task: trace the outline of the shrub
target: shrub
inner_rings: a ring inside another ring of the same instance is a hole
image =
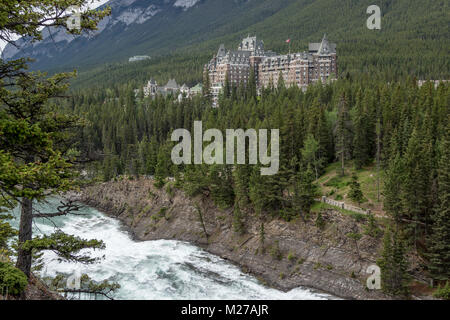
[[[434,297],[446,300],[450,300],[450,286],[448,281],[447,281],[445,286],[441,287],[440,284],[433,294]]]
[[[233,220],[232,224],[234,232],[241,235],[245,233],[245,227],[243,215],[238,205],[236,205],[233,214]]]
[[[282,260],[282,253],[279,247],[279,242],[277,239],[271,249],[270,253],[273,258],[277,260]]]
[[[320,210],[317,215],[315,223],[316,227],[320,228],[318,229],[323,229],[325,225],[325,222],[323,218],[322,213]]]
[[[174,194],[174,192],[172,184],[168,183],[170,184],[167,184],[166,189],[166,193],[170,196],[168,197],[173,198]]]
[[[360,213],[352,212],[351,211],[350,216],[356,220],[354,221],[361,222],[366,221],[367,218],[366,215]]]
[[[368,225],[364,227],[364,233],[374,238],[377,238],[382,232],[383,231],[379,228],[377,223],[373,214],[369,213],[368,216]]]
[[[28,282],[26,275],[20,270],[9,264],[10,263],[0,262],[0,286],[5,292],[7,288],[9,294],[14,295],[18,295],[23,292]]]
[[[289,252],[288,256],[287,257],[288,261],[292,262],[296,257],[295,256],[292,252]]]

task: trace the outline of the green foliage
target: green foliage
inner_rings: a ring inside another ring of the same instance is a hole
[[[320,210],[317,214],[315,222],[315,226],[320,229],[323,229],[325,226],[325,220],[324,220],[322,215],[322,211]]]
[[[350,184],[350,190],[348,194],[349,198],[358,203],[359,204],[363,201],[364,197],[362,192],[361,189],[360,185],[358,181],[358,177],[354,174],[352,177],[352,180]]]
[[[208,97],[199,97],[178,103],[172,97],[149,99],[136,99],[133,90],[138,84],[133,82],[113,84],[105,89],[89,88],[74,92],[72,99],[61,106],[65,110],[74,110],[76,114],[84,115],[92,125],[80,130],[80,150],[89,150],[95,154],[104,154],[106,159],[98,164],[98,170],[109,170],[111,177],[135,170],[147,175],[153,175],[158,167],[157,182],[162,184],[168,176],[175,176],[187,195],[209,197],[220,207],[230,207],[238,202],[241,212],[255,212],[262,220],[269,216],[293,220],[299,215],[306,218],[314,193],[310,178],[330,163],[343,159],[348,171],[351,165],[364,167],[365,172],[372,170],[371,164],[377,152],[376,141],[380,140],[380,175],[386,177],[383,190],[384,206],[389,215],[399,222],[399,228],[409,244],[416,243],[422,248],[426,236],[445,234],[431,231],[431,225],[447,225],[442,223],[433,223],[436,207],[442,208],[440,199],[448,194],[442,182],[437,183],[440,152],[439,146],[445,135],[444,128],[448,127],[448,101],[449,85],[426,83],[419,87],[413,78],[405,77],[389,82],[380,79],[352,75],[324,85],[311,85],[305,93],[298,88],[265,89],[256,100],[248,92],[251,88],[236,88],[230,84],[231,96],[221,98],[220,108],[212,108]],[[231,167],[224,165],[181,165],[174,169],[169,158],[170,152],[168,141],[174,128],[185,128],[192,131],[194,120],[202,120],[206,127],[224,130],[228,128],[280,128],[280,172],[273,176],[261,176],[261,165],[238,165]],[[356,201],[361,201],[359,190],[372,199],[365,187],[375,179],[365,179],[358,171],[361,186],[349,181],[349,176],[331,178],[324,186],[333,186],[337,200],[348,189],[356,190]],[[434,259],[445,258],[446,249],[440,245],[441,249],[436,249]],[[316,224],[323,229],[324,223],[320,212]],[[431,250],[431,239],[424,251]],[[356,221],[364,221],[360,216],[355,216]],[[324,183],[319,177],[317,184]]]
[[[261,222],[259,230],[259,237],[261,248],[262,253],[265,253],[265,237],[264,222]]]
[[[82,253],[81,251],[86,248],[95,249],[104,249],[105,245],[102,241],[96,240],[87,240],[74,236],[66,234],[61,231],[58,231],[50,235],[39,236],[22,244],[21,247],[24,250],[33,250],[37,251],[50,250],[54,252],[58,255],[59,259],[84,263],[88,264],[97,262],[100,258],[92,258],[87,254]]]
[[[279,246],[279,241],[277,240],[275,240],[273,245],[272,245],[270,250],[270,254],[274,260],[275,259],[281,261],[283,257],[281,250]]]
[[[368,221],[366,226],[364,226],[364,233],[374,238],[377,238],[382,232],[382,231],[378,225],[376,220],[373,214],[371,213],[370,213],[366,216],[368,217]]]
[[[357,241],[361,239],[362,237],[363,236],[359,233],[351,232],[349,233],[347,233],[346,236],[355,241]]]
[[[6,256],[10,249],[8,243],[9,239],[10,239],[18,234],[17,230],[13,229],[7,220],[11,219],[13,217],[9,215],[5,215],[0,213],[0,256]]]
[[[438,203],[432,217],[432,234],[429,240],[430,248],[429,258],[430,262],[429,270],[433,278],[440,281],[447,281],[447,289],[450,276],[450,190],[450,128],[447,127],[445,135],[440,145],[440,158],[438,164],[438,192],[439,196]]]
[[[446,286],[441,287],[440,284],[437,289],[434,291],[433,296],[437,298],[446,300],[450,300],[450,286],[448,280],[445,285]]]
[[[312,134],[309,134],[305,140],[304,144],[304,148],[301,150],[301,154],[304,161],[308,168],[314,168],[315,176],[316,181],[319,177],[319,173],[323,169],[323,165],[326,159],[319,157],[319,147],[320,147],[319,143]]]
[[[241,235],[245,233],[245,227],[244,218],[241,210],[240,209],[239,205],[236,204],[233,213],[233,231]]]
[[[172,198],[174,196],[174,192],[173,188],[174,188],[172,184],[170,182],[168,185],[167,183],[165,190],[166,192],[169,196],[170,197]]]
[[[75,186],[74,180],[77,174],[74,163],[82,158],[82,153],[75,148],[77,139],[76,135],[86,123],[73,114],[73,110],[67,109],[63,112],[57,104],[68,88],[68,82],[76,73],[60,73],[49,77],[46,73],[28,71],[27,58],[8,61],[0,60],[0,183],[1,207],[5,206],[4,200],[20,203],[21,211],[17,267],[29,276],[31,272],[32,256],[33,250],[55,250],[61,257],[88,262],[89,258],[85,255],[75,256],[84,247],[100,247],[100,243],[86,241],[68,236],[58,232],[53,235],[35,239],[32,238],[32,225],[34,217],[49,217],[65,215],[75,210],[76,206],[62,204],[58,209],[65,209],[55,214],[37,214],[33,209],[34,201],[40,201],[49,196],[70,190]],[[70,6],[82,6],[87,4],[87,0],[57,0],[52,2],[39,0],[23,1],[7,0],[0,7],[0,39],[10,41],[10,34],[21,35],[31,42],[42,39],[42,28],[50,24],[55,27],[65,28],[68,33],[79,34],[83,31],[96,29],[97,22],[110,13],[110,9],[100,10],[87,10],[82,14],[81,28],[69,30],[66,23],[68,17],[64,14]],[[5,205],[11,209],[11,204]]]
[[[381,270],[381,278],[382,290],[387,293],[397,295],[408,295],[409,293],[408,283],[410,278],[407,272],[408,263],[405,255],[406,251],[404,242],[400,237],[400,233],[396,230],[393,234],[389,226],[385,233],[383,244],[383,250],[381,258],[377,262]]]
[[[25,274],[20,270],[14,267],[8,263],[0,261],[0,287],[2,292],[18,296],[24,290],[28,283],[28,280]]]
[[[63,53],[50,57],[41,57],[35,67],[44,68],[82,66],[86,71],[76,83],[77,87],[99,85],[111,86],[115,83],[132,81],[142,84],[151,76],[161,83],[165,83],[171,76],[183,83],[193,84],[202,80],[202,67],[217,51],[219,45],[224,42],[228,48],[235,47],[243,35],[256,34],[264,40],[266,49],[288,53],[288,47],[280,38],[291,37],[291,52],[307,50],[308,42],[317,42],[326,32],[330,40],[338,44],[338,76],[363,74],[367,77],[381,78],[387,82],[402,76],[412,75],[422,79],[448,79],[449,54],[444,45],[448,38],[448,30],[440,27],[447,24],[448,3],[437,0],[428,0],[426,13],[423,12],[423,2],[419,0],[388,1],[379,3],[383,16],[382,29],[378,31],[368,30],[365,24],[367,7],[373,3],[368,0],[337,2],[333,0],[301,1],[290,0],[276,1],[271,0],[243,1],[214,0],[200,3],[195,9],[179,13],[172,8],[164,13],[157,14],[143,24],[137,24],[114,35],[104,34],[95,43],[88,40],[82,45],[77,46],[78,55],[71,55],[73,47],[62,48]],[[152,56],[152,60],[131,64],[127,62],[117,63],[110,62],[125,61],[138,51]],[[223,19],[223,12],[227,12],[227,19]],[[30,47],[25,53],[31,52],[34,47]]]
[[[358,222],[363,222],[367,220],[367,215],[361,213],[353,212],[349,211],[349,215]]]
[[[294,185],[294,193],[292,201],[292,207],[295,213],[299,213],[304,221],[308,217],[316,195],[317,195],[317,187],[314,183],[314,175],[309,165],[306,171],[301,169],[297,176],[297,180]],[[291,219],[287,219],[288,221]]]
[[[293,261],[296,259],[295,255],[291,252],[289,252],[287,257],[288,261],[292,262]]]

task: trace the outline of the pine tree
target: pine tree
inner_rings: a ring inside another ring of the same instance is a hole
[[[353,174],[352,176],[352,180],[350,184],[350,190],[348,194],[349,198],[359,204],[363,201],[364,197],[362,192],[361,189],[360,185],[358,181],[358,178],[356,174]]]
[[[369,129],[368,127],[370,122],[367,113],[363,108],[362,102],[361,91],[359,91],[355,108],[355,113],[353,121],[354,129],[353,147],[354,147],[353,155],[355,167],[357,169],[361,169],[364,165],[368,164],[370,157],[369,151],[370,143],[368,134]]]
[[[17,266],[28,278],[31,274],[32,251],[52,250],[63,258],[89,262],[85,255],[76,255],[84,248],[101,248],[104,244],[94,240],[90,241],[84,240],[58,232],[45,237],[45,242],[33,237],[33,219],[40,217],[48,218],[65,215],[77,209],[77,205],[70,201],[61,204],[56,213],[40,213],[34,207],[34,202],[43,200],[47,196],[69,190],[73,185],[74,172],[72,163],[77,160],[79,152],[71,147],[74,142],[73,130],[81,125],[80,121],[74,116],[57,111],[51,104],[56,98],[61,97],[68,87],[68,79],[74,74],[57,74],[49,78],[41,73],[29,73],[24,59],[5,62],[0,58],[0,141],[0,193],[20,203],[21,211],[19,226]],[[0,16],[6,17],[0,21],[0,37],[4,40],[10,40],[9,35],[14,34],[26,37],[30,40],[42,40],[41,29],[51,20],[54,26],[64,28],[72,33],[80,34],[82,30],[92,30],[105,15],[109,14],[110,10],[90,11],[83,13],[81,29],[68,30],[66,23],[67,17],[60,12],[65,12],[71,5],[82,6],[88,1],[70,0],[56,0],[51,2],[35,0],[27,2],[15,1],[4,2],[0,8]],[[10,19],[12,13],[15,19]]]
[[[242,207],[246,207],[250,201],[249,196],[249,186],[250,176],[252,172],[251,165],[236,165],[233,172],[234,192],[236,196],[236,200],[238,204]]]
[[[314,183],[314,174],[312,171],[310,166],[308,166],[307,169],[300,169],[295,182],[294,187],[294,193],[292,201],[292,205],[295,213],[298,213],[305,222],[307,216],[310,212],[311,206],[313,205],[315,197],[317,193],[317,187]]]
[[[429,267],[430,273],[433,278],[443,283],[450,280],[450,128],[447,126],[447,131],[440,145],[440,157],[438,165],[438,203],[432,218],[432,234],[430,238],[429,258],[430,262]]]
[[[432,152],[431,143],[419,130],[415,128],[408,143],[404,158],[404,179],[402,183],[402,190],[401,197],[403,208],[402,214],[405,218],[414,221],[407,226],[408,231],[412,234],[411,239],[415,245],[422,237],[423,228],[421,223],[425,223],[429,220],[430,210],[432,206],[430,200],[432,169]]]
[[[409,277],[407,270],[408,263],[406,259],[406,249],[403,241],[400,237],[397,227],[393,235],[391,229],[392,228],[388,227],[383,240],[383,250],[381,258],[377,262],[381,270],[381,278],[382,290],[386,293],[405,296],[409,294],[408,287]]]
[[[235,198],[234,189],[231,187],[233,182],[231,166],[227,165],[211,165],[208,170],[209,182],[209,188],[211,192],[211,196],[217,206],[221,208],[228,208],[232,206],[235,202]]]
[[[341,176],[345,176],[345,160],[350,158],[351,152],[351,123],[348,110],[348,102],[345,94],[342,94],[340,102],[338,108],[338,117],[336,125],[336,152],[340,159],[341,165]]]
[[[277,90],[278,92],[282,92],[286,88],[284,78],[282,73],[280,70],[278,77],[277,86]]]
[[[162,188],[166,182],[166,178],[170,177],[172,164],[170,153],[171,151],[170,144],[169,142],[161,146],[158,152],[157,160],[157,164],[155,170],[155,186],[158,188]]]
[[[247,85],[247,95],[246,93],[247,99],[253,98],[254,99],[256,99],[257,95],[257,90],[256,77],[254,68],[251,68],[249,77]]]
[[[234,208],[233,215],[233,224],[232,222],[234,232],[235,232],[241,235],[245,233],[245,229],[244,218],[241,210],[238,204],[239,203],[236,203]]]
[[[209,72],[206,70],[203,75],[203,95],[205,99],[210,100],[211,96],[211,91],[210,87],[211,87],[210,81]]]
[[[384,197],[384,209],[394,218],[396,222],[399,222],[401,218],[401,212],[403,211],[403,207],[401,199],[402,189],[404,178],[404,169],[403,160],[398,152],[390,162],[389,168],[386,172],[386,177],[384,185],[384,189],[383,193]]]
[[[304,143],[304,147],[301,151],[302,157],[306,164],[314,168],[315,176],[316,181],[319,177],[319,173],[322,168],[324,160],[323,158],[319,158],[319,143],[315,140],[313,135],[309,134]]]

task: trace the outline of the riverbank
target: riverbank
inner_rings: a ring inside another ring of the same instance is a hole
[[[285,291],[301,286],[314,289],[347,299],[383,299],[390,298],[378,291],[366,290],[367,266],[374,264],[381,246],[381,240],[364,234],[364,224],[354,217],[329,209],[322,211],[323,224],[317,227],[313,216],[307,223],[299,219],[289,222],[277,219],[267,219],[264,223],[264,245],[262,245],[258,218],[247,212],[245,219],[245,231],[242,235],[235,232],[232,225],[233,215],[231,210],[220,210],[207,197],[187,198],[182,191],[173,188],[160,190],[154,187],[151,179],[142,178],[138,180],[124,180],[94,185],[86,188],[78,196],[79,200],[121,220],[139,240],[155,240],[159,239],[187,241],[240,266],[242,270],[252,274],[269,286]],[[358,234],[362,237],[356,242],[350,235]]]

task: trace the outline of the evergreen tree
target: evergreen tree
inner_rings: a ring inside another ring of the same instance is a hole
[[[351,134],[352,136],[351,128],[351,122],[348,109],[348,104],[347,97],[343,93],[338,107],[338,117],[335,130],[336,134],[336,153],[340,159],[341,165],[341,176],[345,176],[345,160],[351,157]]]
[[[304,169],[299,171],[294,187],[294,193],[292,201],[292,205],[295,212],[300,214],[301,218],[305,221],[306,217],[310,212],[311,206],[313,205],[315,197],[317,193],[317,187],[314,183],[314,174],[309,165],[306,170]]]
[[[324,160],[323,158],[319,158],[319,143],[315,140],[314,136],[310,134],[306,139],[304,143],[304,147],[301,151],[302,157],[306,164],[311,167],[314,168],[315,177],[316,181],[319,177],[319,173],[322,167]]]
[[[236,203],[233,213],[233,231],[241,235],[245,233],[245,229],[244,218],[241,210],[238,203]]]
[[[171,150],[171,143],[167,142],[165,145],[161,146],[158,152],[157,160],[157,164],[155,170],[155,186],[158,188],[162,188],[165,184],[167,179],[170,175],[172,171]]]
[[[401,218],[401,213],[403,209],[401,198],[402,190],[402,185],[404,178],[404,169],[403,160],[398,152],[390,163],[389,167],[386,173],[386,178],[384,184],[384,209],[394,218],[396,222],[399,222]]]
[[[433,216],[432,233],[430,239],[430,245],[429,254],[430,264],[429,269],[432,277],[436,280],[443,282],[450,280],[450,130],[447,126],[447,134],[444,136],[440,146],[440,157],[438,165],[438,202]]]
[[[349,198],[359,204],[363,201],[364,197],[362,192],[361,189],[360,185],[358,181],[358,178],[356,174],[353,174],[352,176],[352,180],[350,184],[350,190],[348,194]]]
[[[383,241],[383,250],[381,259],[377,262],[381,270],[381,278],[382,290],[387,293],[395,295],[402,295],[406,296],[409,292],[408,287],[409,276],[407,272],[407,268],[408,264],[406,258],[406,249],[404,243],[399,234],[398,229],[392,234],[391,228],[387,227]]]
[[[370,157],[370,151],[369,126],[370,122],[369,120],[367,111],[364,110],[362,103],[361,91],[358,91],[357,102],[355,106],[355,113],[353,121],[354,130],[353,147],[353,155],[355,167],[357,169],[361,169],[364,165],[368,164]]]
[[[31,274],[32,250],[52,250],[64,258],[87,262],[91,261],[84,254],[76,255],[84,248],[101,248],[103,244],[95,240],[87,241],[58,232],[43,239],[33,239],[32,229],[33,219],[40,217],[52,217],[65,215],[77,209],[76,205],[69,201],[60,205],[58,212],[52,214],[36,212],[33,202],[43,200],[46,196],[70,189],[73,185],[74,172],[72,164],[79,153],[72,148],[71,130],[80,125],[76,117],[57,112],[55,107],[50,105],[54,98],[61,97],[68,87],[67,81],[71,74],[57,74],[49,78],[39,73],[29,73],[24,59],[6,62],[0,60],[0,142],[0,190],[1,194],[20,203],[21,209],[19,232],[18,253],[16,265],[28,278]],[[67,18],[62,15],[71,5],[85,5],[87,1],[74,0],[48,1],[33,0],[28,2],[18,1],[6,1],[0,8],[0,16],[6,17],[0,21],[0,37],[5,40],[10,40],[9,35],[14,34],[26,37],[32,40],[42,40],[41,28],[46,26],[50,20],[52,25],[67,28],[66,22]],[[110,10],[99,11],[90,10],[83,14],[81,21],[81,30],[67,30],[79,34],[83,30],[95,29],[97,24]]]

